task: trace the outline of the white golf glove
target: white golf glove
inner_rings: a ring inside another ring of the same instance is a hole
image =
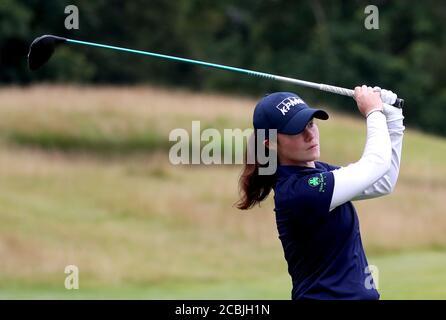
[[[383,111],[386,117],[388,123],[391,122],[404,119],[403,112],[402,114],[403,109],[398,108],[391,105],[396,102],[397,96],[396,94],[389,90],[382,89],[379,87],[374,87],[373,89],[380,92],[382,101],[383,101]]]
[[[375,91],[379,91],[381,96],[381,100],[386,104],[392,105],[396,102],[397,96],[396,94],[389,90],[383,89],[382,89],[379,87],[374,87],[373,90]]]

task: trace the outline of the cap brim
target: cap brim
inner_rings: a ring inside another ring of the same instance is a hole
[[[301,133],[305,128],[309,121],[313,118],[324,120],[328,120],[329,116],[325,111],[319,109],[305,108],[294,115],[288,122],[284,127],[279,130],[278,129],[278,133],[293,135]]]

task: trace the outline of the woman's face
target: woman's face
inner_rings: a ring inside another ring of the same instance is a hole
[[[314,161],[320,158],[319,133],[317,125],[314,122],[312,118],[305,128],[304,131],[296,135],[277,134],[277,145],[278,143],[277,151],[279,163],[283,165],[296,165],[314,167]]]

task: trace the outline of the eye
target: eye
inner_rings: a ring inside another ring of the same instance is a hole
[[[312,128],[314,124],[313,120],[312,120],[308,122],[307,126],[308,128]]]

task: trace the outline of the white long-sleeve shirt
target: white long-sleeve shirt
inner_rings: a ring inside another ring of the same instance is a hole
[[[330,207],[330,211],[345,202],[379,197],[390,193],[394,190],[397,180],[400,166],[403,136],[404,130],[402,110],[386,104],[383,104],[383,113],[379,112],[375,112],[369,115],[367,119],[367,139],[365,148],[361,159],[357,162],[341,168],[333,170],[335,184]]]

